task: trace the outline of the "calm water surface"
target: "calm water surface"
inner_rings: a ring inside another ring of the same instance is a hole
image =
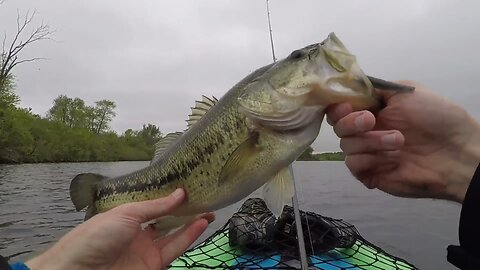
[[[364,237],[393,255],[403,258],[422,269],[455,269],[446,262],[446,245],[458,243],[457,235],[460,206],[456,204],[435,200],[395,198],[378,191],[367,190],[350,175],[343,162],[297,162],[294,166],[301,209],[312,211],[324,215],[343,219],[355,225]],[[13,256],[15,260],[24,260],[46,249],[70,229],[83,221],[84,213],[76,213],[70,200],[68,190],[71,179],[78,173],[91,172],[112,176],[119,175],[146,166],[148,162],[115,162],[109,163],[29,164],[25,165],[0,165],[0,254],[4,256]],[[217,219],[203,236],[201,240],[223,225],[226,221],[240,206],[241,202],[217,212]]]

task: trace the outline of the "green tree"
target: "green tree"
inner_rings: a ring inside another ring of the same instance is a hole
[[[52,108],[48,111],[47,116],[50,119],[64,124],[72,128],[74,127],[83,128],[87,126],[86,112],[86,108],[85,103],[82,99],[78,98],[72,99],[65,95],[59,95],[53,102]]]
[[[7,107],[11,108],[15,106],[20,100],[18,96],[14,93],[14,80],[12,75],[9,75],[5,77],[0,77],[0,108],[7,108]]]
[[[86,108],[84,100],[83,100],[79,98],[75,98],[71,101],[70,108],[70,113],[69,117],[70,117],[69,127],[85,128],[87,126],[86,113]]]
[[[315,160],[315,156],[313,154],[313,149],[310,145],[300,156],[297,160],[303,160],[301,161],[311,160]]]
[[[50,108],[47,114],[47,117],[52,120],[55,121],[62,123],[66,125],[69,125],[70,119],[70,114],[72,99],[68,97],[65,95],[61,95],[54,99],[52,108]]]
[[[34,141],[30,131],[30,124],[36,119],[28,111],[14,108],[2,108],[0,111],[0,163],[22,162],[27,157],[31,155],[34,149]]]
[[[93,128],[94,133],[98,134],[105,131],[109,130],[109,123],[114,119],[112,118],[116,116],[116,114],[114,110],[116,108],[116,104],[112,101],[104,99],[99,101],[95,102],[96,106],[94,107],[93,114],[94,115]]]
[[[146,125],[144,124],[142,128],[143,129],[139,131],[137,135],[138,136],[143,139],[143,140],[146,144],[151,146],[155,144],[162,136],[162,134],[160,130],[156,125],[150,124]]]
[[[77,98],[71,98],[65,95],[60,95],[53,101],[53,105],[47,113],[47,117],[51,120],[62,123],[71,128],[85,128],[97,134],[108,131],[110,123],[116,115],[114,110],[116,106],[114,102],[109,100],[102,100],[95,102],[95,106],[86,106],[84,100]]]

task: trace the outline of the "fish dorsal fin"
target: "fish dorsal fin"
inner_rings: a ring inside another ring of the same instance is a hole
[[[155,145],[155,149],[154,156],[151,162],[152,163],[159,159],[159,158],[169,146],[177,140],[183,133],[184,132],[173,132],[175,133],[170,133],[158,141]]]
[[[206,112],[212,107],[215,105],[218,100],[218,99],[213,96],[210,98],[203,95],[202,94],[202,99],[201,101],[197,101],[195,102],[195,106],[191,108],[193,112],[189,115],[189,119],[187,121],[187,128],[189,128],[194,124],[200,119],[201,119]]]

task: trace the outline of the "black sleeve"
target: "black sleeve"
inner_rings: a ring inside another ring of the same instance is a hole
[[[9,265],[8,260],[4,257],[0,255],[0,270],[11,270],[10,266]]]
[[[480,166],[479,164],[472,179],[465,196],[462,207],[459,226],[459,238],[460,246],[449,245],[447,249],[448,252],[447,259],[450,263],[463,270],[476,269],[476,270],[480,269],[480,190]]]

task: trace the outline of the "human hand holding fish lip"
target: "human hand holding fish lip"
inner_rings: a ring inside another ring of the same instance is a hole
[[[184,252],[205,230],[209,222],[213,221],[214,217],[211,213],[201,214],[189,224],[170,235],[158,239],[158,234],[151,226],[141,229],[141,224],[148,221],[168,214],[183,203],[186,197],[183,189],[179,189],[169,196],[155,200],[124,204],[110,211],[100,214],[81,224],[61,238],[55,245],[41,255],[30,260],[26,264],[33,270],[82,269],[142,269],[146,270],[163,269]]]
[[[340,145],[346,156],[345,163],[355,177],[369,188],[376,188],[396,196],[407,197],[438,198],[462,202],[472,176],[480,160],[480,126],[465,110],[435,94],[417,83],[411,82],[401,82],[418,87],[413,95],[403,95],[393,92],[381,92],[388,106],[374,114],[368,111],[353,112],[348,104],[338,104],[330,107],[327,111],[328,122],[334,126],[334,131],[340,138]]]

